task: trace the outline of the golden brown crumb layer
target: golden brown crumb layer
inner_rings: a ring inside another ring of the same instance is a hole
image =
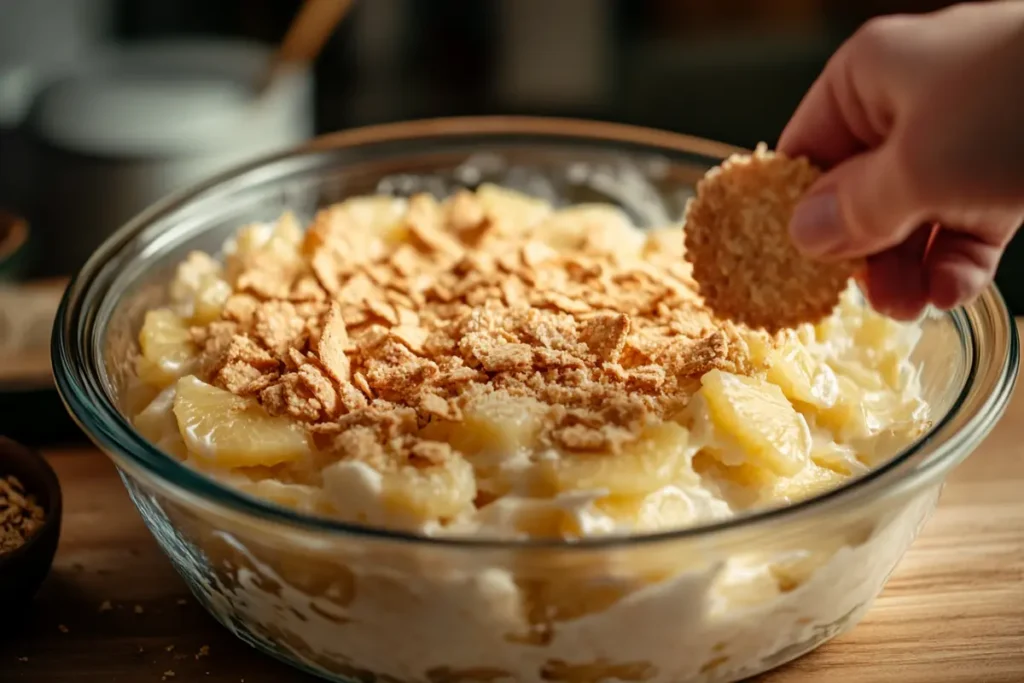
[[[374,443],[413,462],[444,458],[449,447],[416,436],[428,421],[460,421],[466,401],[493,392],[532,397],[548,407],[541,443],[571,450],[612,451],[651,422],[684,407],[702,375],[715,367],[743,372],[748,370],[747,330],[717,320],[701,302],[682,256],[682,237],[677,229],[647,241],[642,253],[620,254],[621,243],[599,230],[582,232],[578,242],[556,250],[541,240],[543,221],[533,228],[487,212],[475,194],[462,191],[442,204],[427,195],[413,196],[395,234],[383,239],[359,228],[343,205],[318,213],[295,255],[261,252],[231,272],[236,287],[219,320],[190,331],[201,350],[201,375],[216,385],[259,401],[272,415],[285,414],[301,422],[339,453],[366,454]]]

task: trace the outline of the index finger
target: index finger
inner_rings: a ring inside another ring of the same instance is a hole
[[[880,144],[883,137],[882,132],[874,130],[850,72],[852,67],[849,57],[848,45],[844,45],[830,60],[801,101],[780,137],[777,149],[790,157],[807,156],[815,165],[828,170],[850,157]]]

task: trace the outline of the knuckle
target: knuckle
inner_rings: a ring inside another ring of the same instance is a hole
[[[854,33],[853,42],[863,49],[879,48],[885,45],[890,38],[889,34],[891,33],[889,17],[878,17],[868,20]]]

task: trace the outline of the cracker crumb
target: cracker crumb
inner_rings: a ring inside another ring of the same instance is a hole
[[[541,416],[538,437],[543,445],[569,451],[614,452],[638,437],[646,425],[680,411],[697,389],[699,376],[714,367],[750,373],[749,336],[768,336],[722,320],[702,302],[683,257],[680,227],[648,237],[632,233],[633,252],[619,244],[611,227],[601,237],[552,240],[545,222],[552,215],[548,207],[521,223],[486,211],[479,195],[464,190],[441,202],[427,195],[412,196],[403,215],[396,213],[396,239],[357,229],[355,214],[342,206],[321,210],[301,242],[299,264],[283,249],[277,265],[268,253],[245,265],[246,283],[229,298],[221,318],[192,331],[202,351],[200,378],[260,403],[271,415],[287,415],[303,425],[331,457],[361,460],[382,471],[435,465],[463,455],[440,439],[432,439],[426,427],[460,421],[479,402],[505,396],[531,400]]]
[[[45,513],[34,496],[27,492],[21,481],[13,475],[0,476],[0,556],[20,548],[41,528],[45,520]]]
[[[194,658],[197,660],[203,657],[209,656],[210,651],[210,647],[208,645],[204,645],[199,648],[199,650]]]
[[[860,263],[854,260],[831,263],[816,262],[803,256],[789,240],[788,223],[798,201],[821,174],[806,158],[792,159],[769,151],[762,142],[752,155],[735,155],[709,171],[697,186],[696,196],[688,203],[685,221],[685,256],[693,267],[692,274],[708,307],[721,317],[771,332],[821,320],[832,311]]]
[[[348,337],[346,325],[340,305],[334,301],[325,319],[318,345],[317,352],[320,360],[331,377],[340,385],[347,383],[350,378],[350,363],[345,351],[348,344]]]
[[[133,610],[136,615],[140,615],[144,613],[144,609],[142,605],[138,604],[136,604],[133,609]]]
[[[110,600],[104,600],[99,607],[99,612],[102,613],[108,612],[113,610],[113,606]]]
[[[58,626],[58,630],[63,634],[68,634],[70,630],[69,629],[65,624],[59,624]]]

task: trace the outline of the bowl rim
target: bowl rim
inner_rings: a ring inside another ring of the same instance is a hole
[[[720,158],[748,150],[683,134],[617,123],[549,117],[488,116],[440,118],[375,125],[325,135],[281,153],[264,156],[164,198],[135,217],[106,240],[73,278],[61,301],[54,323],[51,352],[56,387],[69,413],[87,435],[121,467],[120,457],[180,495],[274,524],[296,527],[309,532],[441,547],[504,550],[525,549],[598,550],[710,537],[798,519],[833,507],[912,488],[960,462],[984,438],[1004,412],[1016,382],[1019,362],[1019,340],[1014,321],[994,283],[971,305],[941,314],[950,318],[969,356],[964,385],[946,413],[923,435],[885,463],[832,489],[794,504],[763,508],[704,524],[653,533],[588,537],[576,540],[537,538],[500,539],[493,537],[432,536],[341,521],[307,514],[252,497],[182,464],[143,438],[108,397],[98,373],[83,372],[78,357],[93,351],[78,330],[81,325],[91,326],[96,306],[110,294],[91,291],[106,264],[153,223],[188,208],[190,203],[218,190],[231,190],[247,176],[280,164],[331,151],[412,139],[450,141],[473,136],[503,136],[624,145],[657,151]],[[980,361],[999,365],[968,420],[944,440],[937,439],[961,412],[976,386]],[[978,334],[973,318],[984,317],[1005,337],[1002,358],[991,359],[990,349],[977,349]],[[98,302],[91,307],[82,307],[91,294]]]

